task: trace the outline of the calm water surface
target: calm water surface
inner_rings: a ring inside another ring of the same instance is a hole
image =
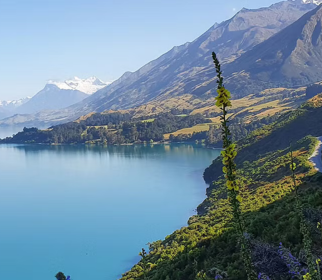
[[[11,279],[15,280],[26,279],[35,280],[53,279],[58,270],[72,276],[72,280],[116,280],[138,260],[137,253],[148,243],[162,238],[184,225],[196,207],[205,197],[206,186],[202,178],[203,171],[219,154],[219,150],[211,150],[191,145],[181,145],[170,145],[105,147],[66,146],[40,146],[0,145],[0,174],[1,178],[0,191],[0,271],[1,279]]]

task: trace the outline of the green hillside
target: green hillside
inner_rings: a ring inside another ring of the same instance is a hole
[[[299,186],[299,193],[305,209],[305,215],[310,224],[314,240],[314,254],[318,257],[321,253],[321,236],[316,227],[316,223],[322,219],[322,176],[313,169],[308,159],[313,152],[318,141],[314,136],[322,136],[322,94],[307,102],[294,112],[284,114],[274,124],[266,126],[253,132],[245,139],[238,143],[239,151],[236,159],[239,167],[238,176],[242,184],[242,207],[246,223],[255,266],[257,271],[268,275],[274,279],[291,279],[287,265],[278,255],[278,246],[281,241],[285,248],[290,248],[292,254],[299,258],[305,267],[305,261],[302,257],[301,238],[299,231],[299,221],[294,210],[294,190],[290,168],[290,153],[289,146],[291,142],[296,164],[296,179]],[[156,241],[150,245],[150,253],[146,258],[122,276],[121,280],[139,279],[168,279],[175,280],[220,279],[219,275],[228,279],[246,279],[242,264],[236,244],[237,234],[231,226],[231,212],[221,176],[221,160],[217,159],[205,172],[205,178],[207,182],[213,181],[208,191],[208,197],[198,208],[198,214],[189,219],[188,226],[178,230],[161,241]],[[143,266],[147,272],[146,278],[143,277]]]
[[[255,161],[261,158],[267,153],[271,153],[277,150],[285,149],[289,146],[291,142],[295,143],[307,135],[318,136],[322,136],[322,96],[319,95],[300,106],[297,110],[284,114],[275,122],[251,133],[248,137],[240,141],[238,144],[240,150],[236,159],[237,163],[240,167],[247,161]],[[221,161],[218,159],[205,171],[204,176],[206,182],[209,183],[217,179],[222,174],[217,170],[220,170]]]

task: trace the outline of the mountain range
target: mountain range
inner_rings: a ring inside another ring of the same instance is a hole
[[[227,83],[233,90],[245,95],[251,93],[254,88],[259,89],[275,87],[293,87],[307,85],[321,80],[322,76],[322,6],[318,6],[317,8],[306,14],[297,21],[264,42],[254,47],[251,52],[247,53],[229,65],[226,66],[225,71],[226,75],[231,78]]]
[[[11,114],[11,112],[15,111],[18,107],[24,104],[30,100],[31,98],[32,97],[28,97],[17,100],[3,101],[0,101],[0,119],[3,118],[4,118]]]
[[[223,64],[228,88],[234,92],[234,98],[257,93],[266,88],[279,87],[289,87],[307,85],[322,79],[321,55],[321,7],[317,7],[320,1],[303,1],[297,0],[280,2],[269,7],[254,10],[242,9],[232,18],[219,24],[216,24],[194,41],[174,48],[157,59],[144,66],[136,72],[128,72],[110,85],[99,90],[87,98],[65,109],[41,113],[42,117],[32,116],[17,116],[1,121],[0,124],[23,123],[25,118],[30,122],[38,117],[37,123],[54,124],[74,120],[83,115],[93,112],[102,112],[106,110],[128,109],[152,102],[159,102],[178,96],[189,95],[191,99],[198,98],[208,99],[215,90],[215,75],[210,53],[215,50]]]
[[[81,79],[77,77],[73,79],[62,82],[49,81],[44,88],[34,96],[26,103],[19,107],[16,111],[16,113],[28,114],[35,113],[46,110],[55,110],[64,108],[72,105],[76,103],[81,101],[86,98],[91,94],[107,86],[109,84],[103,82],[95,77],[91,77],[87,79]]]
[[[107,86],[110,83],[106,83],[95,77],[91,77],[87,79],[83,79],[76,77],[72,79],[61,82],[59,81],[48,81],[44,88],[34,96],[14,101],[4,101],[0,102],[0,117],[7,117],[16,114],[32,114],[47,110],[56,110],[65,108],[83,100],[95,92]]]
[[[220,24],[216,24],[194,41],[175,48],[156,60],[146,65],[134,73],[126,73],[126,78],[122,78],[111,86],[98,92],[90,98],[83,102],[77,104],[71,108],[72,111],[79,112],[85,109],[86,113],[93,111],[101,112],[107,109],[126,109],[146,103],[153,100],[161,100],[174,96],[189,93],[195,96],[203,95],[205,90],[200,90],[200,86],[205,80],[209,81],[209,76],[205,77],[203,72],[213,68],[211,57],[211,52],[215,50],[220,59],[230,64],[243,54],[250,50],[255,46],[269,38],[297,20],[307,12],[317,7],[313,4],[306,4],[290,1],[275,4],[267,8],[263,8],[255,10],[244,9],[239,12],[231,19]]]

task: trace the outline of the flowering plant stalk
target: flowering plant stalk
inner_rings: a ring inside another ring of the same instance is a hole
[[[242,217],[241,209],[240,205],[242,201],[239,185],[237,181],[236,166],[234,160],[237,155],[236,146],[232,141],[229,126],[229,122],[226,109],[232,105],[230,100],[231,94],[224,86],[220,62],[219,61],[215,53],[213,51],[212,56],[216,69],[218,81],[217,82],[218,86],[217,90],[218,94],[216,98],[216,106],[222,110],[221,123],[222,128],[223,152],[222,150],[223,164],[223,172],[225,173],[227,192],[228,190],[229,201],[232,208],[234,225],[240,236],[241,250],[242,257],[247,275],[248,280],[253,280],[257,279],[257,273],[256,273],[252,263],[250,247],[245,232],[245,226]]]

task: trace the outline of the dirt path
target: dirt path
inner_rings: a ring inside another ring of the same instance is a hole
[[[316,170],[322,173],[322,153],[321,155],[322,149],[322,136],[320,137],[318,137],[319,143],[316,148],[314,152],[310,158],[309,157],[310,162],[312,162]]]

